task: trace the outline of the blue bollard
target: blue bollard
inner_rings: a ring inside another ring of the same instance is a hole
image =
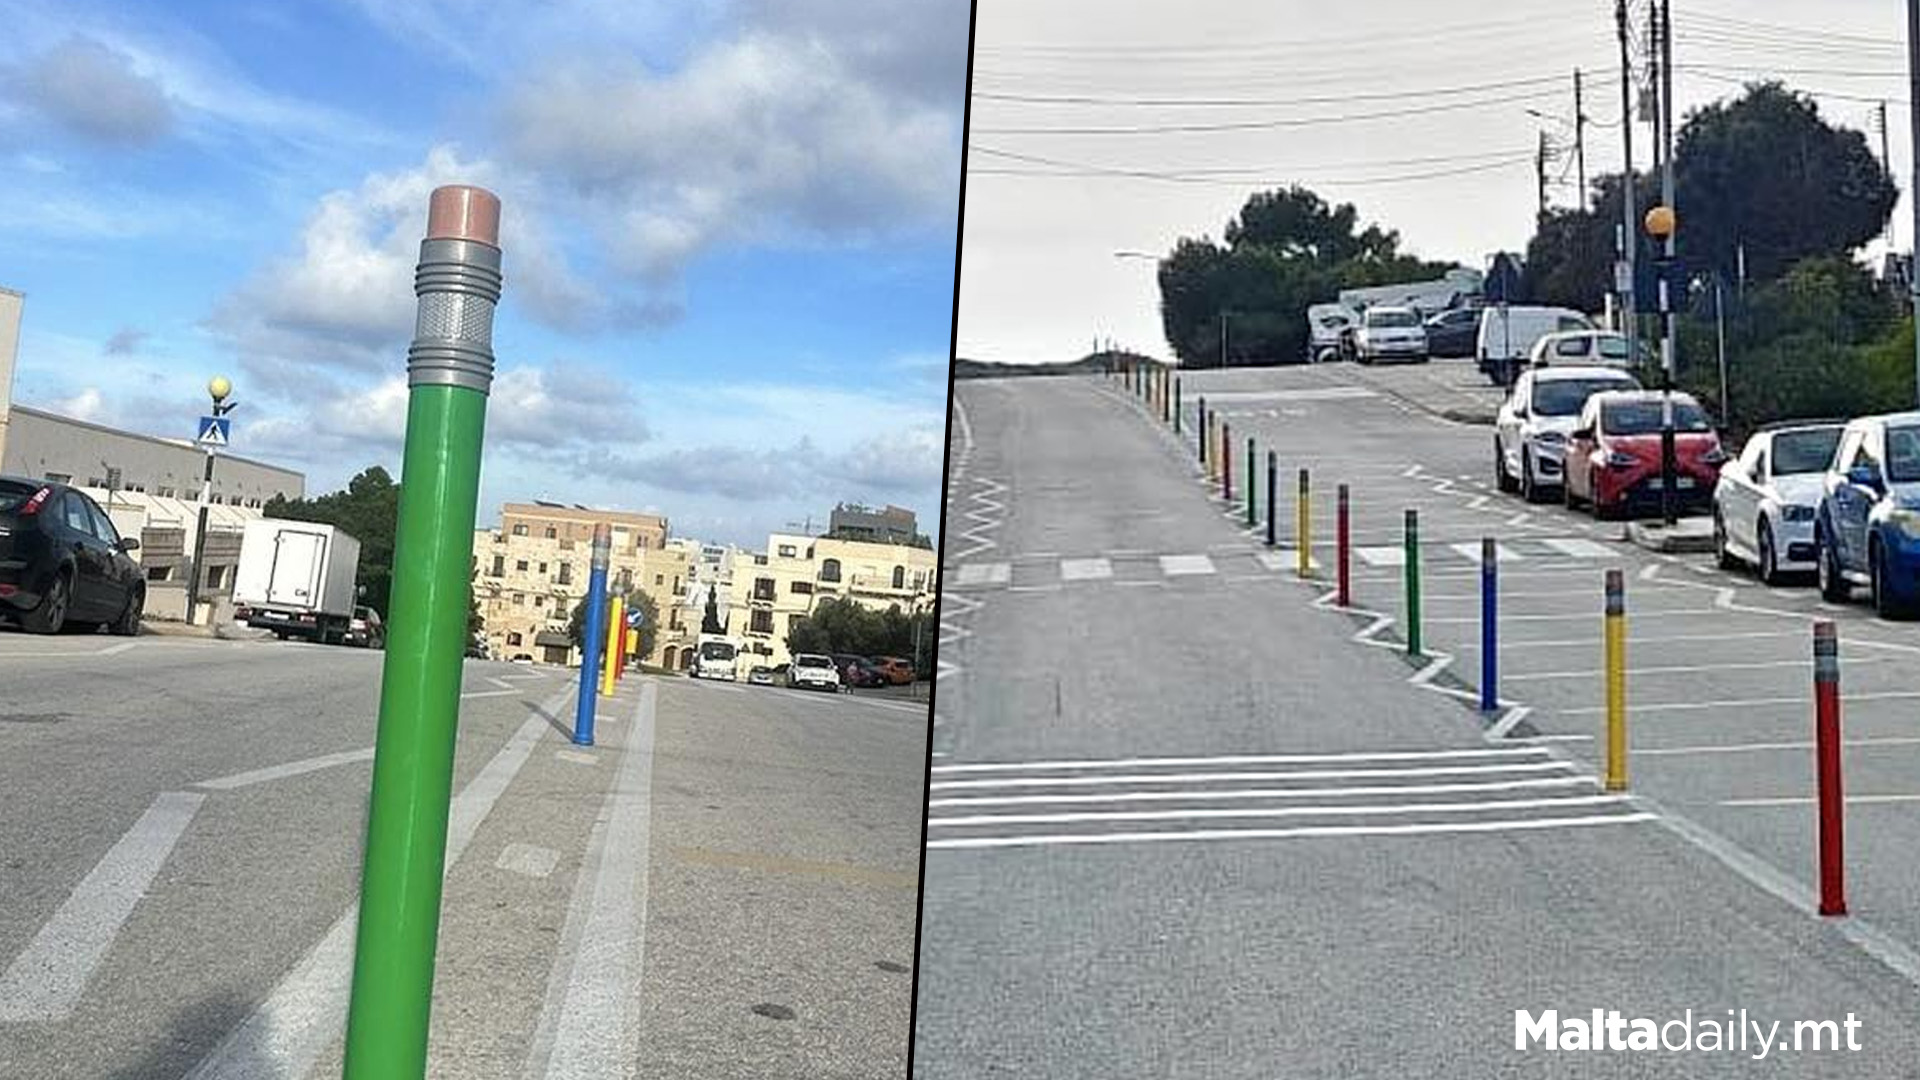
[[[581,673],[572,743],[588,747],[594,744],[594,725],[599,667],[606,627],[606,589],[611,547],[611,526],[600,522],[595,527],[592,549],[583,633]]]

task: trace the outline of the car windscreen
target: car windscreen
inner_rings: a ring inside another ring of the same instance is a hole
[[[1831,429],[1784,432],[1775,435],[1772,440],[1772,458],[1771,471],[1773,475],[1798,475],[1824,472],[1831,463],[1842,429],[1836,427]]]
[[[1885,462],[1888,479],[1896,484],[1920,481],[1920,427],[1912,426],[1888,427],[1886,434],[1886,457]]]
[[[1590,396],[1597,392],[1635,388],[1631,380],[1616,378],[1568,378],[1564,379],[1536,379],[1532,391],[1531,409],[1534,414],[1545,416],[1572,416],[1578,414]]]
[[[39,490],[38,486],[0,480],[0,513],[11,514],[30,499]]]
[[[712,660],[729,660],[734,658],[736,651],[734,647],[728,644],[716,642],[710,642],[700,646],[700,654],[702,658]]]
[[[1403,310],[1391,310],[1369,312],[1366,317],[1366,323],[1369,328],[1405,328],[1422,326],[1419,316],[1415,312]]]
[[[830,668],[834,665],[829,658],[822,656],[803,655],[796,658],[794,664],[800,667]]]
[[[1605,434],[1627,436],[1658,434],[1663,428],[1663,405],[1658,399],[1609,403],[1601,409],[1601,427]],[[1713,430],[1701,408],[1689,402],[1675,401],[1673,407],[1675,431],[1683,433],[1700,433]]]

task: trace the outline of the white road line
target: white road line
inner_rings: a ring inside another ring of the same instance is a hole
[[[1166,587],[1166,582],[1159,580],[1133,580],[1129,581],[1114,581],[1114,587],[1145,588],[1153,587],[1160,588]]]
[[[557,1080],[626,1076],[638,1054],[650,836],[650,796],[657,683],[649,681],[642,691],[631,730],[634,740],[623,749],[619,773],[607,795],[568,911],[561,950],[536,1032],[527,1073]],[[564,966],[564,992],[557,991]]]
[[[1102,759],[1071,759],[1025,762],[983,762],[934,767],[935,774],[1038,771],[1064,769],[1122,769],[1208,765],[1314,764],[1351,761],[1396,761],[1529,756],[1546,753],[1543,749],[1515,747],[1511,748],[1459,749],[1303,754],[1270,754]]]
[[[1171,576],[1209,575],[1217,571],[1210,557],[1203,554],[1196,555],[1166,555],[1159,558],[1160,567],[1164,575]]]
[[[318,756],[288,763],[239,773],[195,783],[193,787],[216,790],[230,790],[299,775],[337,766],[373,760],[374,747],[359,749]]]
[[[1501,615],[1501,623],[1528,622],[1587,621],[1600,624],[1602,616],[1590,611],[1570,614],[1537,614]],[[1636,611],[1629,607],[1628,616],[1629,620],[1643,620],[1655,618],[1709,615],[1720,614],[1721,608],[1677,609],[1649,611]],[[1453,624],[1479,624],[1479,615],[1454,617],[1428,618],[1424,621],[1430,625]]]
[[[1633,636],[1626,638],[1627,645],[1659,644],[1706,641],[1718,642],[1723,641],[1790,637],[1805,639],[1809,633],[1803,629],[1791,631],[1762,631],[1752,632]],[[1551,640],[1527,640],[1501,641],[1500,648],[1504,651],[1522,648],[1594,647],[1601,639],[1598,628],[1601,616],[1595,615],[1596,633],[1591,637]],[[1461,647],[1470,647],[1478,643],[1462,642]],[[1853,641],[1848,644],[1869,644],[1865,642]]]
[[[1693,674],[1742,670],[1770,670],[1783,667],[1799,677],[1806,678],[1808,673],[1791,659],[1769,661],[1696,665],[1684,665],[1641,667],[1628,667],[1625,672],[1630,678],[1645,675]],[[1599,679],[1605,672],[1598,668],[1568,671],[1538,672],[1508,675],[1503,678],[1509,682],[1528,682],[1573,679]],[[1880,657],[1848,658],[1845,665],[1850,667],[1883,661]]]
[[[553,849],[517,842],[506,844],[494,864],[497,868],[535,878],[547,878],[558,864],[559,852]]]
[[[275,1076],[304,1077],[313,1071],[320,1057],[344,1035],[359,904],[357,896],[326,934],[273,989],[269,996],[187,1075],[186,1080],[258,1080],[264,1068],[271,1067]],[[543,702],[453,800],[448,828],[445,864],[451,870],[493,806],[549,727],[546,715],[559,713],[574,689],[568,685]]]
[[[1216,789],[1164,792],[1133,792],[959,797],[930,799],[929,809],[989,806],[1115,804],[1127,803],[1325,798],[1485,793],[1571,787],[1598,788],[1598,781],[1588,775],[1570,774],[1516,779],[1430,784],[1367,785],[1346,787],[1319,787]]]
[[[1365,564],[1373,566],[1402,566],[1405,562],[1405,548],[1397,545],[1383,546],[1365,546],[1353,548],[1351,553]]]
[[[69,1015],[85,991],[88,982],[206,797],[199,793],[169,792],[158,795],[150,806],[92,868],[0,977],[0,1022],[56,1022]]]
[[[488,676],[486,680],[494,685],[507,690],[516,690],[512,683],[498,677]]]
[[[1633,756],[1677,756],[1755,752],[1812,750],[1814,744],[1810,741],[1780,741],[1727,744],[1710,744],[1668,747],[1632,747]],[[1872,737],[1843,740],[1843,747],[1849,750],[1866,749],[1883,746],[1909,746],[1920,745],[1920,737],[1903,737]]]
[[[1277,839],[1334,838],[1374,836],[1468,833],[1492,833],[1635,823],[1654,820],[1652,813],[1638,813],[1499,821],[1366,826],[1324,826],[1281,829],[1213,830],[1093,834],[1069,834],[929,840],[927,849],[973,849],[1183,841],[1187,842]]]
[[[1797,807],[1814,805],[1815,799],[1811,797],[1779,797],[1775,798],[1753,798],[1722,800],[1718,805],[1725,807],[1742,808],[1775,807]],[[1847,795],[1844,800],[1848,805],[1895,804],[1920,802],[1920,794],[1882,794],[1878,795]]]
[[[1593,794],[1546,798],[1466,802],[1293,806],[1266,808],[1221,808],[1154,811],[1111,811],[1046,814],[988,814],[927,818],[928,828],[958,828],[1052,824],[1078,824],[1120,821],[1165,821],[1333,816],[1373,816],[1503,811],[1565,806],[1619,805],[1628,802],[1628,796]]]
[[[500,690],[465,692],[460,695],[461,700],[465,700],[509,696],[521,693],[518,689],[511,688]]]
[[[1006,562],[967,564],[960,566],[956,574],[955,584],[964,587],[1007,583],[1011,576],[1011,566]]]
[[[1613,549],[1593,541],[1579,538],[1539,538],[1540,543],[1573,558],[1588,559],[1602,559],[1612,557],[1617,553]]]
[[[1695,711],[1789,705],[1812,707],[1812,694],[1810,689],[1807,694],[1795,696],[1713,701],[1694,701],[1629,705],[1626,712],[1636,713]],[[1845,694],[1844,701],[1849,705],[1863,701],[1892,700],[1908,700],[1920,698],[1920,691],[1886,691],[1861,694]],[[1597,715],[1606,711],[1604,706],[1552,710],[1559,715]]]
[[[1043,777],[1017,777],[996,779],[935,781],[929,785],[931,790],[971,790],[1025,787],[1069,787],[1155,784],[1387,778],[1499,773],[1560,771],[1573,768],[1571,762],[1554,761],[1517,761],[1509,764],[1425,766],[1406,768],[1364,769],[1340,769],[1254,772],[1151,773],[1114,775]]]
[[[1481,545],[1477,542],[1462,542],[1447,545],[1448,549],[1464,558],[1477,564],[1481,558]],[[1496,562],[1503,564],[1518,561],[1524,561],[1526,557],[1513,549],[1501,544],[1495,544]]]
[[[99,656],[112,656],[122,654],[136,647],[137,642],[125,642],[104,648],[93,654]]]

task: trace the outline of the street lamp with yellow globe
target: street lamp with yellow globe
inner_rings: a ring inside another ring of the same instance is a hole
[[[1671,287],[1671,279],[1675,264],[1673,241],[1677,225],[1676,215],[1669,205],[1652,206],[1643,217],[1643,226],[1650,237],[1663,246],[1663,252],[1657,261],[1659,303],[1664,325],[1662,356],[1661,504],[1663,522],[1670,527],[1677,521],[1674,501],[1677,467],[1675,456],[1675,437],[1672,398],[1675,358]]]
[[[1663,244],[1669,241],[1677,228],[1677,219],[1672,208],[1664,205],[1657,205],[1650,208],[1643,217],[1643,227],[1650,236]]]

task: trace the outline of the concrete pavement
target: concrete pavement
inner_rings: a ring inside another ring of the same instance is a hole
[[[1754,1062],[1730,1054],[1577,1056],[1513,1049],[1514,1010],[1613,1008],[1662,1019],[1741,1007],[1782,1020],[1863,1017],[1866,1051],[1793,1056],[1795,1075],[1903,1076],[1916,1016],[1914,986],[1853,941],[1774,896],[1671,828],[1661,804],[1607,798],[1567,730],[1527,729],[1527,737],[1490,743],[1470,710],[1408,681],[1426,666],[1351,640],[1366,624],[1314,606],[1321,590],[1292,579],[1292,552],[1267,552],[1197,476],[1190,451],[1096,379],[961,383],[966,473],[950,507],[949,596],[967,599],[943,630],[943,668],[930,809],[915,1074],[926,1078],[992,1075],[1398,1076],[1411,1075],[1749,1075]],[[1296,435],[1284,479],[1302,462],[1335,467],[1367,492],[1390,491],[1358,525],[1372,549],[1392,548],[1403,496],[1451,503],[1465,466],[1402,489],[1424,460],[1408,432],[1435,423],[1402,399],[1321,372],[1187,374],[1184,389],[1236,412],[1235,437]],[[1487,522],[1515,521],[1516,542],[1557,580],[1602,565],[1614,546],[1603,532],[1569,526],[1526,530],[1521,508],[1487,502],[1434,525],[1437,545],[1476,543]],[[1383,602],[1392,566],[1368,566],[1364,597]]]
[[[470,661],[467,666],[432,1037],[432,1075],[462,1077],[660,1075],[658,1062],[679,1062],[678,1075],[733,1072],[770,1057],[795,1070],[862,1074],[905,1059],[907,976],[872,964],[911,961],[911,888],[898,882],[916,866],[926,714],[911,704],[632,678],[601,709],[598,747],[570,746],[572,672]],[[0,718],[0,914],[0,1077],[298,1077],[335,1075],[381,654],[272,642],[3,635],[0,652],[10,696]],[[687,850],[705,854],[695,906],[724,908],[763,939],[711,934],[712,915],[687,917]],[[733,1024],[753,1037],[708,1039],[704,1027]],[[752,1012],[770,1002],[795,1010],[790,1022]],[[789,850],[814,853],[798,872],[779,861]]]

